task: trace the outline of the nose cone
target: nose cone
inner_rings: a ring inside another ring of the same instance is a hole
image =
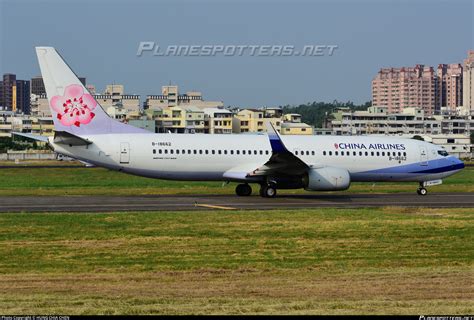
[[[457,164],[461,170],[462,169],[466,166],[465,165],[464,162],[459,159],[457,159]]]
[[[450,159],[451,165],[453,170],[460,170],[464,168],[465,166],[463,162],[459,159],[455,157],[451,156]]]

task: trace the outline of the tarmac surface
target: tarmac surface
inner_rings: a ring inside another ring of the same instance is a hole
[[[240,197],[233,195],[197,195],[115,196],[16,196],[0,197],[0,212],[103,212],[126,211],[141,211],[212,210],[261,209],[265,210],[274,209],[333,208],[350,208],[390,206],[401,207],[424,207],[439,208],[448,207],[459,208],[474,207],[474,193],[432,193],[425,196],[420,196],[414,193],[378,194],[319,194],[281,195],[271,199],[257,196],[245,197]]]

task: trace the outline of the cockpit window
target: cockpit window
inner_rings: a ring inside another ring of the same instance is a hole
[[[443,150],[438,150],[438,152],[437,150],[438,154],[444,157],[448,156],[448,155],[447,151]]]

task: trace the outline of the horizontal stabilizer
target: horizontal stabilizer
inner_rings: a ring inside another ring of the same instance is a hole
[[[54,139],[54,143],[59,144],[63,144],[73,146],[82,146],[92,144],[92,142],[86,139],[80,137],[68,132],[64,131],[55,131]]]
[[[48,142],[48,137],[39,135],[30,134],[28,133],[12,132],[13,136],[14,135],[20,136],[32,139],[38,141],[44,142]]]

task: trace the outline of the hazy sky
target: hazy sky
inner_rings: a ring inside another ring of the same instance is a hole
[[[54,46],[78,75],[84,76],[101,91],[108,82],[124,83],[128,94],[160,94],[161,86],[169,83],[178,84],[182,93],[193,90],[201,91],[207,100],[223,100],[226,105],[254,107],[304,103],[311,101],[351,100],[360,103],[370,99],[370,81],[381,67],[411,66],[417,64],[458,63],[465,59],[468,49],[473,49],[473,1],[220,1],[43,1],[14,1],[0,0],[0,73],[16,73],[19,79],[28,79],[40,73],[33,46]],[[307,45],[339,45],[332,56],[302,57],[252,57],[247,55],[231,57],[222,56],[208,57],[155,57],[148,54],[136,57],[139,41],[154,41],[162,45],[293,45],[297,48]]]

